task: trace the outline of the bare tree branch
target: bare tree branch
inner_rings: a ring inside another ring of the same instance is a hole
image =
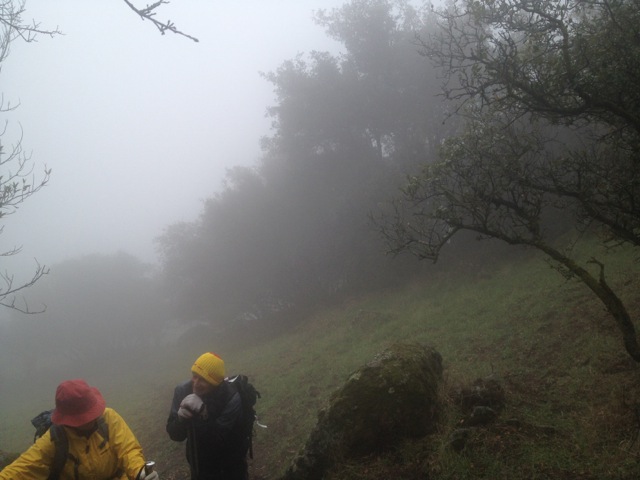
[[[156,13],[155,10],[163,4],[167,4],[170,2],[166,0],[160,0],[141,9],[136,8],[129,0],[124,0],[125,3],[144,20],[146,19],[152,22],[158,29],[163,36],[167,30],[168,31],[183,36],[199,43],[198,39],[181,31],[176,28],[175,24],[168,20],[166,22],[162,22],[154,18]]]
[[[0,63],[3,62],[9,53],[9,48],[12,41],[19,38],[28,43],[35,42],[38,35],[46,35],[51,37],[63,34],[56,28],[51,30],[41,28],[39,23],[33,20],[29,23],[23,23],[22,17],[25,12],[24,5],[26,1],[6,0],[0,0]]]
[[[36,270],[28,281],[20,283],[19,285],[14,285],[14,275],[6,271],[0,273],[0,278],[4,284],[0,289],[0,306],[1,306],[27,314],[35,314],[44,312],[47,309],[45,304],[40,310],[31,310],[26,300],[22,297],[19,303],[16,296],[18,292],[34,285],[40,278],[49,273],[49,268],[40,264],[36,261]],[[12,251],[15,252],[21,250],[17,248]]]
[[[0,125],[0,220],[16,212],[20,204],[46,186],[50,178],[51,170],[45,167],[44,172],[40,177],[34,175],[34,167],[30,153],[24,151],[22,145],[22,127],[18,139],[7,145],[4,141],[7,131],[8,121]],[[12,42],[20,39],[28,43],[35,42],[39,35],[55,36],[61,34],[57,27],[52,30],[41,28],[39,23],[33,20],[27,23],[23,20],[25,0],[0,0],[0,66],[7,56]],[[17,298],[19,293],[35,284],[40,278],[48,273],[49,269],[36,261],[36,271],[25,281],[16,282],[13,274],[6,271],[0,273],[0,306],[28,314],[41,313],[46,307],[32,311],[24,297]],[[18,104],[13,105],[5,101],[4,96],[0,93],[0,114],[16,109]],[[0,258],[18,255],[23,247],[15,246],[6,250],[0,250]],[[0,234],[4,233],[4,225],[0,225]]]

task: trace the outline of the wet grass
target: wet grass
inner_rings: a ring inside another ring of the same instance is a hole
[[[156,460],[163,479],[186,478],[183,446],[171,442],[163,430],[174,385],[187,378],[192,360],[205,350],[218,351],[225,360],[229,373],[245,372],[263,395],[258,406],[260,421],[269,427],[257,431],[251,468],[252,479],[275,479],[289,464],[315,424],[317,412],[351,372],[394,341],[418,341],[434,346],[444,356],[445,380],[442,390],[444,407],[439,433],[401,446],[375,458],[360,459],[335,469],[328,480],[421,479],[636,479],[640,474],[640,441],[635,441],[640,425],[636,414],[640,405],[640,369],[624,351],[614,322],[585,287],[575,281],[567,281],[538,257],[532,255],[522,260],[478,269],[443,272],[392,290],[351,298],[301,320],[297,327],[264,343],[246,345],[237,339],[204,338],[175,350],[164,347],[136,359],[129,368],[106,369],[92,381],[102,389],[109,404],[122,413],[137,434],[148,455]],[[494,424],[474,429],[465,449],[456,453],[449,446],[449,435],[459,424],[463,414],[449,397],[453,389],[490,375],[501,381],[508,403]],[[598,251],[599,258],[606,258],[608,280],[621,294],[635,319],[640,311],[640,281],[631,251],[607,255]],[[594,252],[587,244],[582,255],[587,258]],[[32,434],[27,418],[23,424],[28,437]]]

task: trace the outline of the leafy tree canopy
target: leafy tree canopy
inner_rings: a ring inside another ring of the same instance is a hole
[[[482,2],[471,0],[454,3],[439,13],[440,33],[424,41],[424,53],[447,72],[445,94],[467,120],[464,132],[444,142],[438,161],[426,165],[421,173],[410,177],[402,195],[395,204],[395,215],[382,228],[393,252],[409,250],[420,257],[436,261],[441,251],[461,230],[473,231],[481,238],[498,238],[510,244],[530,246],[543,251],[563,274],[580,279],[599,297],[618,325],[628,354],[640,362],[640,352],[634,326],[624,305],[606,281],[603,261],[591,258],[592,268],[580,264],[557,236],[569,226],[578,234],[588,230],[600,234],[604,245],[613,246],[624,241],[638,246],[640,227],[640,149],[638,122],[640,111],[640,47],[638,27],[640,9],[636,1],[609,2],[562,0],[535,1],[509,0]]]
[[[171,226],[159,240],[169,286],[181,282],[176,303],[190,319],[226,323],[249,312],[263,318],[295,311],[348,292],[394,283],[401,272],[415,271],[415,264],[394,263],[384,257],[382,242],[368,220],[368,212],[387,197],[407,171],[432,152],[442,136],[443,101],[435,96],[439,85],[433,68],[419,55],[418,32],[425,32],[431,24],[431,13],[406,1],[378,0],[353,0],[337,10],[318,12],[316,21],[347,48],[341,56],[318,51],[291,59],[264,77],[275,86],[276,102],[267,112],[273,123],[272,135],[262,139],[263,157],[254,169],[232,169],[224,190],[207,201],[199,221],[192,225]]]

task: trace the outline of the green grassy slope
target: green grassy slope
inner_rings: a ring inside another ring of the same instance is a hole
[[[163,431],[174,384],[188,377],[191,363],[203,350],[215,350],[225,358],[228,372],[247,373],[262,394],[257,410],[267,429],[258,429],[251,468],[253,479],[275,478],[289,464],[315,423],[317,411],[348,375],[394,341],[420,341],[434,346],[443,356],[445,371],[443,397],[446,407],[440,433],[419,441],[410,442],[387,454],[341,466],[332,473],[332,479],[428,478],[433,479],[636,479],[640,474],[640,441],[634,441],[640,427],[636,414],[640,399],[640,368],[624,353],[616,327],[599,302],[579,283],[565,280],[537,256],[480,270],[443,273],[388,291],[351,299],[303,320],[296,329],[262,344],[243,345],[229,339],[207,338],[174,352],[164,348],[93,380],[103,391],[108,402],[123,414],[139,437],[149,456],[157,461],[163,479],[185,478],[183,445],[173,444]],[[467,448],[458,454],[446,446],[449,433],[459,424],[461,414],[447,396],[454,388],[490,374],[499,379],[506,391],[507,405],[495,424],[474,430]],[[635,319],[640,311],[638,268],[630,252],[607,256],[607,271],[611,284],[621,291]],[[32,434],[27,421],[25,432]]]

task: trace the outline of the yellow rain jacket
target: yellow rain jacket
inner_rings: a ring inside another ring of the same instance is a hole
[[[60,480],[105,480],[118,478],[135,480],[145,463],[141,446],[128,426],[120,415],[111,408],[106,408],[103,415],[109,434],[109,441],[100,449],[104,439],[98,431],[94,431],[89,437],[79,435],[71,429],[64,427],[69,445],[69,454],[77,459],[77,477],[75,472],[76,464],[72,459],[68,458],[60,476]],[[18,458],[0,472],[0,480],[44,480],[48,478],[53,461],[56,447],[51,438],[49,430]]]

